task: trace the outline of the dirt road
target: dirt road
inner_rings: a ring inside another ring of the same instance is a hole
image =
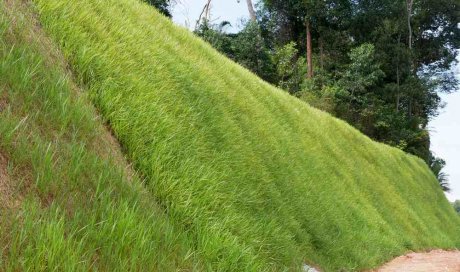
[[[427,253],[412,253],[399,257],[395,259],[378,269],[373,272],[460,272],[460,251],[452,251],[434,250]]]

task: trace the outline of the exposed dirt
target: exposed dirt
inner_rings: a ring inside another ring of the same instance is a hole
[[[1,86],[0,89],[0,113],[5,110],[8,106],[8,99],[6,91],[4,92]]]
[[[11,184],[10,179],[8,173],[8,167],[7,169],[8,164],[7,159],[0,152],[0,207],[9,208],[13,207],[15,203],[13,195],[13,191],[11,187]]]
[[[134,170],[133,166],[123,155],[121,151],[122,147],[121,143],[119,142],[110,126],[110,125],[105,124],[105,130],[103,134],[104,136],[102,140],[104,141],[104,145],[99,145],[99,149],[96,145],[95,148],[102,157],[106,159],[112,159],[119,165],[126,165],[125,170],[126,175],[129,181],[132,181],[133,177],[138,173]],[[98,112],[98,117],[102,120],[101,116]],[[101,150],[101,147],[105,149]]]
[[[452,251],[434,250],[426,253],[410,253],[399,257],[386,264],[373,272],[460,272],[460,251]]]
[[[68,70],[67,63],[63,60],[65,59],[58,47],[55,46],[53,42],[44,32],[35,12],[35,8],[30,0],[4,0],[7,14],[10,18],[11,23],[10,30],[12,32],[16,32],[10,38],[14,40],[15,36],[19,36],[23,40],[36,45],[42,56],[44,56],[43,60],[45,64],[51,67],[55,67],[58,66],[64,70]],[[18,13],[25,16],[18,17]],[[19,27],[17,26],[27,25],[27,27]],[[17,30],[21,28],[21,32]]]
[[[77,85],[77,81],[69,64],[66,60],[60,49],[44,31],[37,15],[33,3],[29,0],[5,0],[6,7],[13,24],[26,23],[29,27],[23,28],[23,33],[19,33],[25,41],[38,45],[38,49],[44,58],[44,63],[52,68],[59,67],[68,77],[68,82],[72,90],[73,99],[79,99],[86,91]],[[125,169],[128,179],[131,180],[136,173],[131,164],[126,159],[120,151],[120,144],[108,125],[105,125],[100,137],[96,137],[92,143],[91,147],[98,155],[107,160],[112,160],[119,165],[127,165]],[[102,117],[89,101],[86,102],[94,109],[94,113],[98,118],[101,123],[105,123]],[[19,9],[24,16],[21,21],[16,18]],[[1,96],[0,101],[1,104]]]

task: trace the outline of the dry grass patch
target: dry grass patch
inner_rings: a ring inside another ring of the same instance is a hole
[[[20,201],[18,196],[14,193],[15,191],[13,187],[11,179],[8,170],[8,161],[6,157],[0,152],[0,208],[4,208],[11,209],[19,206]]]
[[[4,111],[8,106],[9,103],[8,98],[6,91],[4,91],[0,89],[0,113]]]
[[[51,69],[58,69],[69,79],[67,82],[72,92],[71,97],[74,101],[81,100],[86,100],[86,91],[76,84],[76,80],[68,63],[60,50],[48,35],[44,31],[38,17],[33,3],[29,0],[5,0],[5,10],[10,19],[9,38],[13,40],[20,40],[25,41],[30,44],[34,44],[42,57],[45,65]],[[120,165],[128,165],[125,170],[130,180],[136,174],[134,170],[120,151],[120,145],[109,125],[97,127],[98,131],[94,134],[99,135],[90,142],[92,149],[100,156],[107,160],[112,160]],[[0,92],[0,112],[7,107],[8,103],[6,92],[3,96]],[[104,122],[100,113],[91,105],[90,107],[93,111],[93,115],[97,118],[99,122]]]

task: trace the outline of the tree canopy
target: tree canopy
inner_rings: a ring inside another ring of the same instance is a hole
[[[453,206],[456,212],[460,215],[460,200],[455,200],[457,201],[453,202]]]
[[[171,17],[170,6],[172,1],[170,0],[143,0],[147,3],[153,6],[159,10],[162,13],[168,17]]]
[[[441,170],[445,163],[430,152],[430,138],[427,125],[443,105],[438,93],[455,91],[458,85],[451,68],[455,61],[460,43],[460,30],[458,24],[460,5],[457,0],[378,0],[288,0],[260,0],[257,5],[257,19],[249,21],[240,33],[228,34],[222,29],[206,22],[195,32],[225,54],[271,83],[275,84],[296,96],[347,121],[372,138],[421,157],[433,168],[433,172],[440,177],[440,185],[446,190],[446,179]]]

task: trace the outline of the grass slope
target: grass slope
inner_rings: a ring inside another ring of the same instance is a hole
[[[117,144],[103,125],[86,95],[80,92],[72,82],[72,77],[65,69],[65,64],[58,51],[40,30],[28,5],[23,5],[18,1],[0,2],[0,271],[119,271],[152,270],[163,271],[200,269],[200,260],[196,257],[184,232],[172,224],[157,205],[152,195],[144,188],[140,179],[130,170]]]
[[[3,33],[1,76],[7,87],[9,99],[19,106],[10,106],[0,119],[1,150],[7,154],[12,164],[30,169],[29,193],[19,216],[11,216],[11,224],[1,223],[0,237],[9,239],[2,267],[23,268],[50,267],[79,268],[79,263],[101,270],[129,269],[148,270],[231,270],[236,271],[299,270],[303,262],[317,264],[327,271],[364,269],[376,266],[386,260],[407,250],[419,250],[436,247],[451,248],[460,246],[460,221],[445,198],[429,168],[420,160],[395,149],[372,141],[345,123],[313,108],[264,82],[222,56],[190,33],[177,27],[146,5],[133,0],[73,0],[34,0],[43,26],[59,45],[75,73],[78,84],[85,86],[89,97],[108,121],[134,167],[145,178],[141,183],[136,177],[129,183],[123,165],[93,152],[104,146],[96,139],[103,138],[104,131],[85,98],[72,97],[72,86],[63,72],[44,63],[30,44],[12,47]],[[54,250],[46,256],[48,247]]]

